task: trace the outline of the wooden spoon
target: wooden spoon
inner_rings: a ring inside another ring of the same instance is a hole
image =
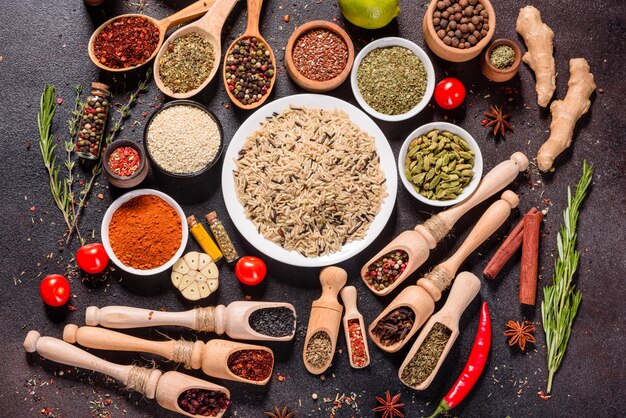
[[[368,289],[377,295],[382,296],[387,295],[400,285],[405,279],[415,271],[428,259],[431,249],[434,249],[438,242],[445,237],[459,219],[471,209],[504,188],[516,178],[518,173],[526,170],[529,163],[527,158],[522,152],[516,152],[507,160],[500,163],[484,176],[473,194],[466,200],[444,211],[434,215],[423,224],[417,225],[412,231],[404,231],[365,264],[361,270],[361,277]],[[368,267],[386,254],[395,250],[402,250],[407,252],[408,258],[406,269],[395,279],[394,283],[381,290],[374,289],[367,281]]]
[[[30,353],[37,352],[42,356],[55,362],[99,372],[112,377],[120,381],[130,389],[137,391],[150,399],[156,398],[157,403],[164,408],[191,417],[200,417],[201,415],[190,414],[181,409],[178,403],[179,395],[189,389],[200,389],[223,392],[230,399],[230,392],[224,387],[174,371],[170,371],[163,374],[159,369],[149,369],[130,365],[126,366],[108,362],[64,341],[50,337],[42,337],[39,332],[33,330],[28,333],[23,345],[25,351]],[[215,416],[218,417],[223,416],[225,409]]]
[[[295,319],[295,308],[290,303],[272,302],[240,301],[229,304],[226,308],[223,304],[213,307],[199,308],[182,312],[164,312],[153,310],[120,306],[111,306],[100,308],[93,306],[87,307],[85,323],[90,326],[102,325],[108,328],[122,329],[172,325],[184,327],[199,331],[214,332],[221,335],[225,333],[230,337],[234,339],[269,341],[289,341],[294,337],[296,325],[294,318],[293,334],[281,337],[274,337],[257,332],[250,327],[249,318],[252,313],[260,309],[284,307],[293,311]]]
[[[103,328],[87,326],[80,328],[74,324],[69,324],[64,327],[63,340],[69,343],[77,343],[85,347],[103,350],[142,352],[155,354],[175,362],[184,363],[186,369],[201,369],[209,376],[258,385],[265,385],[271,377],[271,372],[265,380],[257,381],[243,378],[233,373],[228,366],[228,358],[232,353],[242,350],[263,350],[273,354],[271,350],[265,347],[218,339],[209,340],[206,344],[199,340],[195,342],[181,340],[155,341],[143,339]]]
[[[255,109],[264,103],[269,96],[274,86],[276,77],[276,63],[273,51],[269,44],[261,35],[259,29],[259,25],[260,13],[262,8],[263,0],[247,0],[248,17],[247,18],[247,26],[244,34],[234,41],[227,50],[223,65],[223,78],[226,91],[231,101],[238,107],[245,110]],[[274,69],[274,73],[270,80],[270,86],[260,100],[251,104],[244,104],[231,93],[226,76],[227,68],[228,70],[226,59],[229,53],[234,47],[238,41],[254,37],[256,38],[265,45],[270,54],[270,59]]]
[[[458,323],[462,314],[469,304],[479,292],[481,285],[480,280],[473,274],[469,272],[461,272],[456,278],[444,307],[430,318],[421,331],[417,339],[407,355],[399,370],[398,375],[401,381],[406,385],[416,390],[425,390],[431,383],[455,342],[459,334]],[[435,323],[440,323],[449,329],[451,333],[444,349],[435,367],[426,379],[416,386],[412,386],[402,379],[402,375],[404,370],[415,355],[432,329]]]
[[[473,228],[463,243],[453,255],[444,262],[439,264],[422,278],[418,280],[417,284],[405,288],[373,322],[369,328],[369,334],[375,344],[385,351],[394,353],[403,347],[432,314],[434,310],[434,302],[441,298],[441,292],[448,287],[463,262],[473,252],[496,231],[502,225],[519,202],[518,195],[508,190],[502,194],[501,199],[493,203],[485,212]],[[395,309],[402,306],[412,309],[415,314],[415,320],[410,330],[403,339],[392,345],[388,346],[383,345],[378,338],[371,332],[380,320]]]
[[[156,56],[164,41],[166,32],[173,27],[200,17],[210,9],[215,0],[200,0],[177,12],[161,20],[157,20],[149,16],[138,14],[126,14],[115,17],[106,21],[95,30],[90,39],[88,45],[88,53],[90,58],[95,65],[104,70],[111,72],[124,72],[133,70],[144,65]],[[120,68],[111,68],[101,63],[95,55],[94,48],[94,44],[95,40],[102,30],[112,22],[118,19],[132,16],[145,18],[151,21],[159,30],[159,42],[149,59],[142,63],[132,67]]]
[[[342,305],[338,302],[337,297],[340,291],[347,281],[347,273],[343,269],[333,266],[323,268],[320,274],[320,280],[322,287],[322,293],[321,297],[313,302],[306,335],[303,353],[303,358],[305,366],[310,373],[318,375],[324,372],[331,364],[335,351],[337,339],[341,322],[341,316],[343,309]],[[310,339],[316,332],[323,332],[327,334],[331,342],[331,347],[329,359],[325,363],[318,367],[316,367],[309,362],[306,354]]]
[[[223,26],[225,22],[238,0],[217,0],[214,5],[202,18],[195,22],[181,28],[176,31],[164,42],[159,51],[154,62],[154,76],[157,87],[165,94],[173,98],[180,99],[185,99],[196,95],[206,87],[214,77],[217,72],[221,56],[221,34]],[[180,37],[193,33],[197,33],[207,38],[211,43],[213,47],[214,62],[211,72],[201,85],[194,89],[184,93],[176,93],[170,90],[162,81],[159,70],[159,61],[171,42]]]
[[[357,292],[355,286],[346,286],[341,290],[340,294],[345,307],[345,313],[343,319],[343,324],[349,359],[352,367],[358,369],[366,367],[370,364],[370,357],[364,323],[363,317],[357,309]],[[353,358],[353,348],[351,342],[349,327],[349,322],[357,320],[361,331],[362,342],[364,346],[365,358],[363,365],[355,365]]]

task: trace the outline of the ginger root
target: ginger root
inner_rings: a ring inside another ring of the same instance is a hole
[[[555,80],[556,76],[555,61],[553,55],[553,42],[554,34],[548,25],[542,22],[539,10],[532,6],[528,5],[520,9],[516,24],[516,30],[523,38],[528,50],[522,58],[525,63],[529,65],[535,74],[537,98],[538,104],[543,107],[547,106],[554,93],[556,87]]]
[[[550,107],[552,121],[550,127],[550,136],[540,149],[537,156],[537,164],[539,169],[545,172],[551,168],[556,157],[571,145],[575,125],[579,118],[588,111],[591,103],[589,98],[595,89],[594,77],[587,62],[584,58],[577,58],[569,60],[570,76],[568,83],[568,90],[564,100],[555,100]]]

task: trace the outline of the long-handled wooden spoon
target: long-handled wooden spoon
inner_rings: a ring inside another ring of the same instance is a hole
[[[304,365],[311,374],[321,374],[330,367],[335,351],[343,308],[337,298],[340,291],[347,281],[347,273],[339,267],[332,266],[321,269],[320,280],[322,287],[322,296],[313,302],[306,335],[303,354]],[[325,343],[315,348],[316,343],[314,342],[310,351],[311,338],[316,335]],[[315,356],[319,356],[320,364],[313,364],[311,360]]]
[[[340,294],[345,307],[345,313],[343,319],[343,324],[348,354],[351,366],[358,369],[366,367],[370,364],[370,358],[363,317],[357,309],[357,292],[355,286],[346,286],[341,290]],[[354,320],[358,325],[359,333],[351,338],[350,325]],[[356,344],[362,344],[362,353],[355,352],[353,344],[353,339]]]
[[[163,44],[158,53],[154,62],[154,76],[156,85],[164,94],[177,99],[183,99],[191,97],[197,94],[205,88],[214,77],[218,69],[221,57],[221,34],[224,23],[238,0],[217,0],[211,9],[199,20],[183,27],[174,32]],[[192,33],[196,33],[207,38],[212,45],[214,61],[212,69],[208,76],[201,85],[194,89],[183,93],[175,93],[163,83],[159,70],[161,57],[167,49],[171,42],[180,37]]]
[[[212,6],[215,0],[200,0],[177,12],[161,20],[157,20],[149,16],[138,14],[126,14],[115,17],[106,21],[95,30],[90,39],[88,45],[88,53],[90,58],[95,65],[104,70],[112,72],[123,72],[135,69],[144,65],[156,56],[164,41],[166,32],[173,27],[200,17],[206,13]],[[95,40],[105,27],[116,20],[121,18],[132,17],[130,16],[145,18],[152,22],[156,26],[159,31],[159,41],[157,46],[151,56],[144,62],[135,66],[123,68],[110,68],[100,61],[96,56],[94,50],[94,44]]]
[[[165,312],[154,310],[120,306],[111,306],[100,308],[93,306],[87,307],[85,321],[87,325],[94,326],[101,325],[108,328],[121,329],[171,325],[185,327],[199,331],[214,332],[221,335],[225,333],[230,337],[234,339],[269,341],[290,341],[295,334],[296,322],[296,315],[295,308],[290,303],[272,302],[240,301],[231,303],[227,306],[221,305],[213,307],[197,308],[192,310],[180,312]],[[289,335],[275,337],[257,332],[250,325],[249,321],[251,314],[260,309],[272,309],[275,308],[285,308],[291,310],[294,315],[293,332]]]
[[[69,343],[77,343],[85,347],[103,350],[110,350],[152,353],[176,362],[183,363],[187,369],[201,369],[209,376],[258,385],[265,385],[271,377],[271,370],[266,378],[260,381],[243,378],[232,372],[228,365],[229,356],[237,351],[248,350],[261,350],[269,352],[273,358],[273,351],[266,347],[219,339],[210,340],[206,344],[199,340],[194,342],[182,340],[156,341],[143,339],[103,328],[87,326],[78,328],[75,324],[69,324],[64,328],[63,340]]]
[[[177,402],[182,393],[190,389],[198,389],[222,392],[230,400],[230,392],[225,388],[216,384],[174,371],[170,371],[163,374],[160,370],[128,365],[120,365],[106,361],[64,341],[50,337],[42,337],[39,332],[33,330],[28,333],[23,344],[25,351],[32,353],[37,352],[42,356],[50,360],[63,364],[95,371],[110,376],[126,385],[130,389],[138,392],[150,399],[155,399],[161,407],[189,417],[200,417],[200,414],[190,414],[183,410]],[[221,417],[226,410],[222,409],[215,417]]]
[[[390,352],[396,352],[404,346],[433,313],[434,309],[434,302],[441,298],[441,292],[448,287],[463,262],[473,252],[502,225],[519,202],[518,195],[508,190],[502,194],[501,199],[493,203],[485,212],[473,228],[468,236],[456,252],[444,262],[437,265],[414,285],[406,287],[372,323],[369,328],[369,334],[375,344],[385,351]],[[386,346],[373,331],[382,319],[395,310],[402,307],[410,309],[416,315],[409,331],[395,343]]]
[[[470,303],[479,292],[481,285],[480,280],[473,274],[469,272],[461,272],[454,281],[449,295],[443,308],[431,317],[421,330],[417,339],[407,355],[399,370],[398,376],[405,385],[417,390],[425,390],[431,383],[455,342],[459,334],[459,330],[458,326],[460,317]],[[429,375],[422,381],[415,385],[411,385],[407,380],[408,376],[403,376],[405,369],[413,359],[436,323],[445,326],[450,333],[449,338],[435,366]]]
[[[484,176],[475,192],[466,200],[444,211],[434,215],[423,224],[416,226],[412,231],[404,231],[385,247],[361,268],[361,278],[371,291],[380,296],[389,294],[428,259],[431,250],[435,248],[438,242],[445,237],[459,219],[472,208],[501,190],[509,184],[517,177],[518,173],[526,170],[529,163],[527,158],[522,152],[515,152],[509,159],[499,164]],[[371,265],[390,252],[400,250],[407,252],[408,260],[405,269],[395,280],[385,288],[377,289],[372,286],[368,280]]]
[[[247,0],[247,26],[244,34],[234,41],[227,50],[226,57],[239,41],[255,37],[261,44],[262,42],[270,53],[270,59],[273,69],[273,74],[270,78],[270,85],[259,100],[250,104],[243,104],[230,90],[226,74],[230,70],[228,67],[227,58],[224,59],[223,68],[223,78],[226,91],[231,101],[238,107],[245,110],[255,109],[264,103],[269,96],[275,84],[276,72],[276,63],[273,51],[268,42],[260,35],[259,26],[260,13],[262,8],[263,0]]]

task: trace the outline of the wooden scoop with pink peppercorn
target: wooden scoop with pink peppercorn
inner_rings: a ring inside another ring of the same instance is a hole
[[[466,200],[444,211],[434,215],[423,224],[418,225],[412,230],[403,232],[364,265],[361,270],[361,278],[369,289],[377,295],[382,296],[387,295],[400,285],[404,280],[421,266],[428,258],[431,250],[445,237],[460,218],[471,209],[501,190],[509,184],[517,177],[518,173],[526,170],[529,163],[527,158],[522,152],[516,152],[507,160],[500,163],[483,177],[474,193]],[[397,274],[384,285],[375,285],[377,270],[375,263],[392,252],[391,258],[394,263],[388,262],[382,267]]]

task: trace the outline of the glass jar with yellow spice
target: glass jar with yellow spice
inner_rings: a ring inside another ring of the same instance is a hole
[[[194,215],[190,215],[187,219],[189,225],[190,231],[198,243],[205,253],[209,255],[214,262],[215,262],[222,258],[223,255],[219,248],[210,236],[206,230],[196,219]]]

